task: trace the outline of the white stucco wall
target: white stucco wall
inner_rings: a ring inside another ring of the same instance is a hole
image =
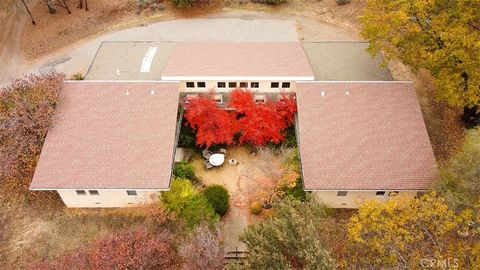
[[[376,199],[383,202],[387,201],[388,199],[393,197],[388,195],[390,191],[386,191],[384,196],[376,196],[376,191],[347,191],[347,196],[337,196],[338,191],[314,191],[313,193],[319,201],[323,203],[327,206],[333,208],[358,208],[364,200],[369,199]],[[413,197],[418,193],[415,191],[400,191],[397,196],[409,196]]]
[[[234,89],[228,87],[228,82],[237,82],[237,88],[239,86],[240,81],[232,81],[224,80],[218,81],[202,81],[206,83],[206,88],[197,88],[197,81],[191,81],[195,83],[195,88],[186,88],[186,81],[180,81],[179,84],[180,92],[207,92],[212,89],[220,93],[228,92]],[[250,88],[250,81],[244,81],[248,83],[247,88],[254,92],[266,93],[289,92],[296,92],[296,81],[274,81],[279,83],[279,88],[271,88],[271,81],[254,81],[259,83],[259,88]],[[226,82],[226,88],[217,88],[217,82]],[[281,86],[282,82],[290,82],[290,88],[282,88]]]
[[[138,206],[154,202],[159,199],[160,192],[155,190],[136,190],[137,195],[128,195],[126,190],[97,190],[99,194],[97,195],[90,195],[88,190],[85,190],[87,195],[78,195],[76,190],[57,190],[57,191],[67,207],[76,208],[98,208],[121,207],[129,207]]]

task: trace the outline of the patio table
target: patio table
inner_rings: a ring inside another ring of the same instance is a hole
[[[209,157],[209,161],[211,165],[215,166],[219,166],[223,164],[225,160],[225,155],[220,153],[215,153],[217,154],[213,154]]]

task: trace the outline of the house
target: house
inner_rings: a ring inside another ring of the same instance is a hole
[[[386,200],[393,194],[404,193],[413,196],[418,192],[426,190],[435,177],[435,160],[413,85],[409,82],[392,81],[390,73],[376,64],[380,59],[371,60],[364,51],[366,43],[321,43],[267,42],[231,43],[223,42],[104,42],[100,47],[84,81],[65,81],[54,127],[48,133],[30,188],[32,190],[56,190],[68,207],[123,207],[149,203],[158,198],[158,193],[169,189],[180,119],[177,105],[182,97],[215,90],[217,103],[221,106],[226,103],[230,91],[238,87],[251,89],[258,100],[275,97],[284,92],[296,93],[298,110],[297,132],[305,190],[311,191],[328,206],[338,208],[356,208],[361,200],[372,197]]]

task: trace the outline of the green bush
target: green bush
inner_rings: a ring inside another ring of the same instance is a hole
[[[197,149],[195,134],[193,130],[190,126],[186,125],[188,126],[182,124],[179,136],[178,146],[184,148],[193,149]],[[182,119],[182,123],[185,123],[186,119]]]
[[[287,2],[287,0],[252,0],[252,2],[257,3],[272,5],[277,5],[282,4]]]
[[[216,214],[214,209],[210,203],[207,199],[204,194],[200,193],[192,198],[186,205],[178,215],[185,221],[187,227],[191,229],[195,228],[199,224],[204,223],[212,224],[213,222],[218,220],[218,215]]]
[[[203,192],[203,193],[209,202],[215,210],[215,212],[221,216],[225,215],[227,212],[229,208],[229,199],[230,197],[227,189],[224,187],[220,185],[209,185]]]
[[[179,178],[190,179],[190,180],[194,179],[195,175],[194,173],[194,169],[192,165],[185,162],[181,162],[181,163],[176,164],[173,171],[173,175],[177,178]]]
[[[306,192],[304,191],[301,178],[298,178],[295,186],[291,188],[292,187],[284,186],[282,189],[282,190],[287,196],[291,196],[295,199],[301,201],[305,201],[306,199]]]
[[[189,8],[193,6],[196,2],[195,0],[172,0],[172,4],[179,8]]]
[[[256,215],[260,214],[260,213],[262,210],[262,204],[260,202],[256,201],[254,201],[250,206],[250,211],[251,213]]]
[[[218,219],[214,209],[207,199],[204,194],[200,193],[196,190],[188,179],[173,179],[170,191],[164,192],[162,194],[161,199],[166,209],[177,213],[179,217],[184,220],[188,228],[192,229],[197,225],[205,222],[208,223],[212,223]]]
[[[285,139],[282,143],[282,146],[290,148],[294,148],[297,147],[297,142],[296,138],[295,125],[293,124],[287,128],[285,132]]]
[[[187,179],[174,179],[171,184],[170,190],[162,193],[161,199],[164,205],[167,210],[179,212],[186,207],[186,206],[198,192],[194,188],[191,182]]]
[[[346,5],[346,4],[350,3],[351,0],[336,0],[337,5]]]

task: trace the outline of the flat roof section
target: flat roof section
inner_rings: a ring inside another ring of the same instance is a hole
[[[235,80],[239,79],[252,80],[313,80],[314,76],[303,49],[299,42],[188,42],[184,43],[177,43],[170,59],[168,62],[162,75],[162,80],[215,80],[219,79],[228,80]]]
[[[101,44],[91,65],[86,75],[86,80],[160,80],[162,71],[163,71],[167,62],[170,57],[175,45],[173,42],[133,41],[119,42],[121,41],[108,41]]]
[[[310,83],[297,83],[298,130],[300,153],[305,190],[426,190],[436,176],[436,163],[419,104],[412,83],[402,82],[314,82]]]
[[[320,81],[391,81],[393,79],[388,69],[380,67],[382,60],[381,55],[374,59],[365,51],[368,47],[368,43],[364,42],[307,42],[302,43],[304,50],[315,76],[315,80]]]
[[[173,161],[179,96],[178,83],[152,82],[107,82],[79,81],[77,82],[65,82],[61,94],[59,106],[56,111],[54,126],[47,134],[40,157],[30,188],[31,190],[40,189],[54,190],[61,189],[143,189],[164,190],[169,188]]]

